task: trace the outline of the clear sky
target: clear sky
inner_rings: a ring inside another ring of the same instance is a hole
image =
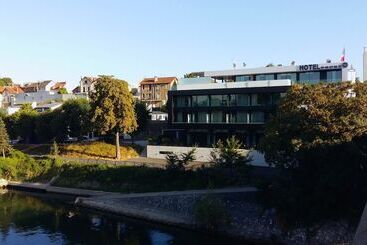
[[[239,64],[246,62],[248,67],[263,66],[271,62],[275,64],[288,64],[294,59],[298,64],[319,63],[329,58],[337,62],[345,45],[346,51],[346,59],[356,67],[358,76],[362,76],[362,56],[363,46],[367,46],[367,0],[361,0],[251,0],[221,0],[149,0],[144,1],[102,0],[0,0],[0,76],[8,76],[20,83],[39,80],[51,79],[55,81],[66,80],[71,88],[76,86],[81,76],[104,74],[114,75],[134,84],[145,77],[158,76],[181,76],[185,73],[193,71],[231,69],[233,61]]]

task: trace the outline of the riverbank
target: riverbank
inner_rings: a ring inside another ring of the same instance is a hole
[[[166,225],[188,229],[230,237],[247,241],[251,241],[264,243],[299,244],[351,244],[356,228],[340,222],[329,222],[323,225],[315,234],[312,238],[307,238],[307,233],[305,228],[291,229],[283,227],[274,209],[265,209],[258,200],[257,196],[258,190],[252,187],[203,190],[196,190],[161,192],[139,193],[124,194],[71,188],[64,188],[49,186],[48,187],[41,184],[17,183],[18,184],[10,183],[9,188],[17,188],[21,187],[25,190],[31,190],[42,191],[50,193],[66,194],[76,196],[75,206],[86,208]],[[222,202],[230,218],[229,223],[218,227],[212,230],[208,230],[198,223],[195,214],[195,210],[197,203],[208,197],[218,199]]]

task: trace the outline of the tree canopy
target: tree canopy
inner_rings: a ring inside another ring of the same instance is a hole
[[[96,129],[98,131],[102,134],[111,133],[115,134],[116,138],[116,158],[120,159],[119,144],[119,133],[131,133],[137,128],[137,124],[134,109],[134,99],[128,88],[128,84],[126,81],[117,79],[112,76],[101,76],[96,80],[95,91],[91,93],[92,122],[93,122]]]
[[[0,151],[3,157],[5,158],[5,154],[10,152],[11,148],[10,144],[9,143],[9,138],[5,125],[4,121],[0,118]]]
[[[13,85],[13,82],[11,78],[7,77],[2,77],[4,78],[0,78],[0,86],[9,86]]]
[[[295,224],[303,223],[309,227],[329,219],[335,220],[342,219],[352,220],[359,217],[367,198],[367,84],[333,83],[335,84],[294,85],[282,99],[276,115],[267,124],[264,137],[260,147],[269,163],[275,165],[281,172],[270,186],[270,196],[268,202],[273,204],[288,222]]]

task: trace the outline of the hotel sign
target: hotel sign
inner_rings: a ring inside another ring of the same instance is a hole
[[[328,64],[324,64],[322,65],[318,64],[300,65],[299,67],[299,71],[311,71],[324,70],[329,69],[327,70],[334,69],[339,69],[348,67],[348,64],[349,63],[345,62],[344,63],[336,65]]]

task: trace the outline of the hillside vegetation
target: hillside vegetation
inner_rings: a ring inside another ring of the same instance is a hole
[[[115,146],[104,142],[84,142],[82,143],[62,144],[58,145],[60,156],[65,157],[77,158],[108,159],[113,159],[115,156]],[[46,155],[50,154],[51,144],[18,144],[13,147],[17,149],[24,153],[32,155]],[[129,146],[122,146],[120,147],[122,159],[127,159],[139,156],[138,152],[133,148]]]

